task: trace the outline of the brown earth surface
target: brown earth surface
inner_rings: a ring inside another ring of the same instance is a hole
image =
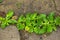
[[[16,27],[17,26],[11,26],[13,25],[6,27],[8,28],[2,29],[0,27],[0,40],[20,40],[20,36],[18,31]]]
[[[56,12],[57,15],[60,15],[60,0],[3,0],[2,4],[1,2],[0,5],[0,11],[1,11],[6,12],[9,10],[14,10],[15,14],[14,15],[18,16],[27,12],[35,12],[35,11],[39,13],[46,13],[47,14],[52,11]],[[16,35],[19,35],[18,30],[15,30],[16,28],[14,27],[13,29],[12,25],[9,30],[10,30],[9,32],[7,27],[5,30],[0,29],[0,40],[20,40],[18,39],[23,40],[60,40],[60,28],[55,32],[54,32],[49,35],[45,37],[42,36],[44,35],[37,35],[33,33],[31,34],[28,33],[23,31],[20,31],[20,37]],[[9,36],[13,35],[17,36],[13,38],[13,39]],[[2,13],[0,12],[0,16]],[[14,30],[16,31],[11,31]],[[12,28],[12,30],[10,29]],[[4,16],[4,15],[3,14],[3,16]],[[12,33],[9,33],[10,32]]]

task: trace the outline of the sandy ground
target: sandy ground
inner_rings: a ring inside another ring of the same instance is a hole
[[[26,12],[34,12],[37,11],[38,13],[46,13],[46,14],[52,11],[56,12],[57,15],[60,15],[60,0],[3,0],[3,2],[2,3],[0,3],[0,11],[4,11],[4,12],[7,12],[8,10],[14,10],[15,11],[15,14],[16,16],[19,16],[20,14],[25,14]],[[22,32],[20,32],[20,35],[21,35],[21,40],[60,40],[60,28],[58,29],[57,32],[53,32],[53,33],[51,33],[50,35],[44,38],[45,37],[41,38],[42,36],[41,35],[37,35],[32,33],[32,34],[30,34],[22,31]],[[9,39],[6,33],[8,33],[9,31],[6,32],[5,34],[6,34],[6,37],[2,37],[3,36],[3,32],[1,32],[2,30],[0,29],[0,34],[2,34],[2,35],[0,35],[0,40],[4,40],[4,38],[7,38],[6,40],[10,40],[11,39],[12,40],[12,38]],[[17,37],[14,39],[13,40],[19,40],[20,39],[20,37],[17,36],[18,35],[18,32],[17,31],[19,30],[16,30],[17,34],[16,34]],[[13,28],[12,30],[14,30],[15,28],[12,27],[11,28]],[[14,32],[11,34],[14,35]],[[0,16],[2,13],[0,13]],[[7,31],[8,29],[6,28]],[[18,39],[16,39],[18,37]],[[10,34],[7,34],[10,35]],[[3,30],[4,31],[4,30]],[[11,31],[12,32],[12,31]]]
[[[18,31],[16,27],[17,26],[10,25],[12,26],[9,26],[3,30],[3,29],[0,28],[0,40],[20,40],[20,36]]]

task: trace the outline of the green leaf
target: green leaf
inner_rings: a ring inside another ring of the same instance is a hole
[[[1,18],[0,16],[0,21],[2,21],[6,19],[2,17]]]
[[[31,24],[30,20],[26,20],[26,26],[31,26]]]
[[[21,15],[18,20],[18,22],[25,22],[25,17],[22,15]]]
[[[2,27],[3,29],[9,25],[6,21],[3,21],[1,25],[1,29]]]
[[[47,28],[47,33],[49,33],[53,31],[53,26],[52,25],[48,25]]]
[[[17,21],[13,19],[9,19],[11,20],[8,20],[8,23],[13,24],[17,23]]]
[[[34,14],[32,14],[30,15],[31,19],[31,20],[35,20],[37,15],[35,12]]]
[[[38,27],[34,27],[34,32],[37,34],[39,34],[39,28]]]
[[[25,25],[20,23],[17,24],[17,29],[19,30],[23,30],[25,27]]]
[[[36,26],[42,26],[43,21],[39,19],[38,19],[36,24],[38,25]]]
[[[47,17],[47,18],[49,21],[49,22],[53,23],[54,21],[54,15],[55,17],[54,12],[51,12]]]
[[[2,1],[4,0],[0,0],[0,3],[4,2]]]
[[[46,15],[45,14],[41,14],[37,16],[38,19],[42,19],[41,20],[46,18]]]
[[[31,28],[28,32],[32,33],[33,32],[33,28]]]
[[[56,31],[57,29],[55,25],[56,24],[49,24],[47,27],[47,33],[50,33],[54,31],[52,30]]]
[[[30,33],[34,32],[33,31],[33,27],[31,26],[27,26],[25,27],[25,31],[26,31]]]
[[[36,26],[37,25],[34,19],[32,22],[31,20],[31,26]]]
[[[57,29],[56,25],[54,28],[53,26],[53,30],[56,31]]]
[[[31,16],[30,18],[31,14],[32,13],[27,13],[26,15],[26,19],[29,20],[31,20]]]
[[[40,29],[39,34],[44,34],[46,32],[46,28],[42,27],[44,28]]]
[[[10,10],[7,12],[6,19],[10,19],[13,15],[15,13],[11,10]]]
[[[46,21],[46,15],[44,14],[39,14],[41,15],[37,16],[38,20],[37,18],[37,25],[40,25],[40,27],[43,23],[44,22]]]
[[[39,34],[43,34],[46,33],[47,28],[46,25],[43,25],[40,27]]]
[[[6,26],[6,24],[1,24],[1,28],[3,28],[3,30]]]
[[[56,25],[60,25],[60,17],[58,17],[60,16],[56,17],[55,22]]]
[[[30,27],[28,26],[26,26],[25,29],[25,31],[29,31]]]

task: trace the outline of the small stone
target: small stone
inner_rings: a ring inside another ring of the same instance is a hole
[[[12,26],[14,25],[10,26],[9,26],[4,29],[1,29],[0,27],[0,40],[20,40],[19,32],[18,31],[16,27],[17,26]]]
[[[17,16],[13,16],[12,19],[17,19]]]
[[[47,38],[46,37],[48,36],[44,34],[43,37]]]
[[[39,38],[42,39],[42,37]]]

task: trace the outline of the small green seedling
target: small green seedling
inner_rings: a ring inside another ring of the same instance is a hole
[[[14,12],[11,10],[9,11],[8,12],[5,18],[0,17],[1,24],[1,28],[4,28],[10,24],[12,24],[16,23],[16,20],[11,19],[11,17],[12,17]]]

